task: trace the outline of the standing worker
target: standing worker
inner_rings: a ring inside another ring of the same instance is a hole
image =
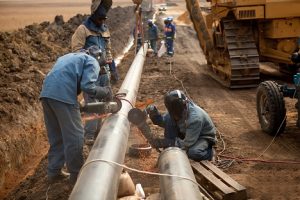
[[[154,51],[154,55],[157,55],[157,47],[158,33],[158,29],[156,25],[154,24],[152,20],[148,20],[148,38],[150,42],[151,49]]]
[[[101,86],[110,86],[109,71],[112,71],[112,76],[118,76],[117,71],[109,70],[109,66],[112,66],[113,59],[112,57],[111,48],[110,33],[105,21],[107,18],[107,13],[110,7],[100,3],[96,0],[92,2],[91,9],[91,16],[78,27],[72,37],[72,44],[71,42],[73,52],[88,48],[94,45],[98,46],[102,51],[105,57],[101,64],[99,62],[100,68],[100,75],[97,81],[96,85]],[[86,121],[84,129],[85,131],[85,141],[87,145],[92,145],[97,135],[100,130],[101,124],[101,119],[95,119],[93,120]],[[88,94],[84,93],[84,99],[86,103],[98,102],[99,101]],[[93,116],[93,114],[85,114],[88,116]]]
[[[146,110],[154,124],[165,128],[164,139],[156,139],[150,140],[147,138],[152,145],[157,148],[163,148],[171,146],[176,146],[186,151],[188,157],[196,161],[205,160],[211,160],[213,157],[213,146],[216,142],[216,129],[211,119],[207,113],[193,102],[187,98],[183,92],[178,90],[174,90],[166,94],[164,98],[164,103],[168,111],[169,112],[162,116],[154,105],[148,106]]]
[[[173,45],[175,37],[176,28],[174,24],[172,23],[173,19],[173,17],[169,17],[164,20],[165,26],[164,30],[165,38],[165,42],[167,49],[167,53],[169,56],[173,56],[174,54],[174,47]]]
[[[101,55],[101,51],[97,46],[93,46],[88,49],[87,54],[83,52],[67,54],[59,58],[51,70],[47,75],[44,81],[40,97],[42,104],[48,139],[50,144],[50,148],[48,152],[48,180],[50,184],[65,178],[61,172],[61,170],[65,162],[70,176],[69,181],[72,186],[76,182],[78,174],[83,164],[83,143],[84,131],[82,125],[79,105],[77,101],[77,97],[82,91],[96,99],[101,100],[109,100],[111,97],[111,91],[109,87],[105,87],[95,86],[98,79],[100,68],[96,58],[100,60],[104,58]]]

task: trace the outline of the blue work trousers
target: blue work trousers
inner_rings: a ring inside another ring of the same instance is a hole
[[[211,160],[213,156],[213,154],[212,145],[205,139],[201,139],[200,137],[196,143],[187,150],[187,154],[189,158],[195,160],[195,161],[206,160]],[[165,114],[163,118],[164,120],[164,125],[165,129],[164,134],[164,138],[173,141],[174,146],[181,148],[183,148],[184,147],[183,142],[178,136],[179,135],[179,131],[175,123],[171,118],[169,114]]]
[[[157,53],[157,40],[155,39],[151,40],[150,41],[150,45],[152,50],[153,50],[156,55]]]
[[[46,125],[48,139],[50,144],[48,155],[48,176],[55,176],[61,173],[61,170],[65,162],[69,172],[71,176],[70,179],[76,179],[81,168],[83,164],[83,145],[84,141],[83,134],[83,128],[79,109],[79,105],[75,105],[69,104],[52,99],[48,98],[42,98],[41,100],[43,108],[45,125]]]
[[[84,135],[86,139],[95,139],[97,136],[100,130],[102,121],[101,119],[96,119],[94,120],[90,120],[86,121],[84,128]],[[102,74],[99,76],[97,85],[100,86],[110,86],[110,82],[108,73],[104,74]],[[86,103],[98,102],[98,100],[89,96],[88,94],[84,93],[83,92],[83,96]],[[94,116],[94,114],[92,113],[87,113],[84,115],[89,116]]]
[[[174,54],[174,48],[173,44],[174,40],[172,39],[168,39],[167,37],[166,42],[167,54],[171,56]]]

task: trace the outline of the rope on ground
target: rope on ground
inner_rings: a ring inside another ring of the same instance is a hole
[[[142,170],[134,169],[136,168],[129,167],[123,164],[118,163],[113,161],[102,159],[95,159],[87,162],[83,165],[80,171],[80,175],[82,171],[87,165],[88,165],[92,163],[100,162],[104,162],[116,165],[123,168],[134,172],[151,175],[159,176],[172,177],[184,179],[192,182],[198,186],[202,191],[206,191],[197,181],[185,176],[177,175],[162,173],[151,172]],[[207,193],[206,195],[207,195],[211,196]]]
[[[276,137],[277,137],[280,131],[280,130],[284,123],[287,118],[287,114],[282,121],[278,129],[277,130],[276,134],[274,136],[269,144],[263,151],[256,159],[258,159],[262,157],[265,152],[269,149],[274,142]],[[296,91],[295,89],[292,99],[294,99],[296,95]],[[297,84],[294,85],[299,85],[300,83],[300,79]]]

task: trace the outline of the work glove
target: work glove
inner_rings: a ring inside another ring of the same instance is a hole
[[[148,114],[151,119],[156,116],[159,115],[160,115],[160,114],[156,106],[154,105],[148,105],[146,109],[147,114]]]
[[[111,101],[112,99],[112,91],[110,87],[108,86],[104,86],[106,87],[97,87],[96,90],[95,98],[99,100],[100,101]]]

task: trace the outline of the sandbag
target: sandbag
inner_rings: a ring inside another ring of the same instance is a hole
[[[118,192],[118,196],[119,198],[127,196],[130,196],[135,194],[135,186],[130,176],[127,172],[123,172],[120,177]]]

